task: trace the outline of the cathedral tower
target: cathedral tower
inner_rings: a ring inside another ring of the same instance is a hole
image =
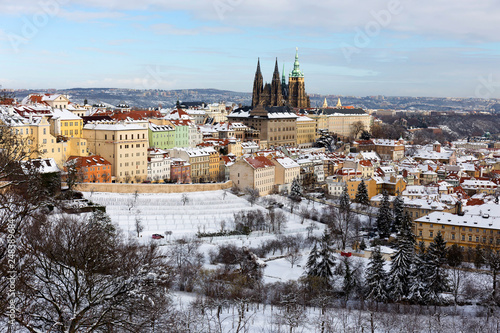
[[[278,66],[277,58],[276,57],[275,67],[272,80],[271,87],[271,95],[270,93],[271,98],[270,102],[271,106],[283,106],[284,104],[283,96],[282,94],[282,90]]]
[[[253,90],[252,101],[252,107],[254,107],[258,105],[263,91],[263,78],[260,67],[260,59],[258,59],[258,62],[254,80]]]
[[[289,76],[289,82],[288,86],[289,94],[289,99],[288,99],[290,107],[305,108],[310,108],[310,101],[308,96],[306,95],[305,90],[304,75],[300,68],[298,57],[298,49],[297,47],[295,57],[294,68]]]

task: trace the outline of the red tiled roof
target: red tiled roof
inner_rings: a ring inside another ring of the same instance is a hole
[[[68,161],[72,160],[76,160],[76,165],[79,167],[86,167],[98,165],[111,165],[111,163],[102,157],[98,155],[95,155],[91,156],[72,156],[68,158]]]
[[[274,167],[274,164],[267,158],[263,156],[255,156],[257,157],[253,157],[245,158],[245,161],[251,166],[255,169],[270,167]]]
[[[371,167],[374,165],[370,162],[372,161],[366,160],[361,160],[360,159],[359,164],[366,167]]]

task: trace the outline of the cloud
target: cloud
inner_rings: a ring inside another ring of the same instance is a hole
[[[349,1],[331,0],[318,0],[311,2],[300,0],[276,0],[271,2],[267,0],[192,0],[188,1],[158,0],[110,0],[106,1],[96,0],[17,0],[14,4],[3,1],[0,5],[0,13],[25,15],[42,11],[43,4],[50,3],[65,9],[63,16],[69,19],[80,20],[105,19],[130,19],[131,15],[119,14],[131,11],[150,11],[156,13],[160,12],[185,11],[198,22],[202,24],[217,22],[223,26],[241,29],[248,27],[268,28],[289,30],[294,28],[329,33],[353,33],[355,28],[363,29],[373,23],[382,22],[381,29],[388,31],[416,34],[432,38],[447,38],[464,41],[470,43],[491,41],[500,42],[500,36],[497,32],[499,27],[500,3],[495,0],[438,0],[425,2],[413,0],[353,0]],[[182,35],[197,34],[201,31],[165,26],[167,33]],[[88,8],[90,13],[69,11],[69,7]]]
[[[186,36],[190,35],[211,34],[219,34],[236,33],[240,30],[230,27],[209,27],[185,28],[180,28],[168,23],[159,23],[159,24],[150,25],[150,29],[157,34],[162,35],[171,35]]]

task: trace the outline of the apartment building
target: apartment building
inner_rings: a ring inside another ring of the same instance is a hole
[[[466,211],[462,214],[454,214],[446,212],[434,212],[415,220],[414,225],[414,231],[417,239],[423,241],[428,245],[437,234],[439,230],[448,246],[456,244],[465,250],[476,248],[478,245],[482,247],[491,247],[495,250],[500,250],[500,205],[492,203],[464,208]]]
[[[300,165],[289,157],[277,157],[271,161],[275,166],[275,183],[278,187],[278,191],[280,192],[283,190],[290,192],[291,188],[292,180],[300,178]]]
[[[199,148],[174,148],[168,150],[170,156],[174,158],[179,158],[185,161],[190,164],[190,175],[192,182],[197,183],[202,182],[206,182],[210,180],[210,154],[207,150]]]
[[[138,124],[128,124],[120,122],[118,123],[88,123],[84,126],[83,133],[83,137],[87,139],[89,151],[102,156],[112,164],[112,173],[113,181],[118,182],[141,182],[147,179],[147,162],[148,136],[148,129]]]
[[[238,188],[244,189],[248,187],[254,189],[258,190],[260,196],[268,195],[273,189],[275,182],[275,165],[267,158],[263,156],[257,156],[255,157],[244,158],[234,163],[230,168],[230,178]]]
[[[96,155],[92,156],[71,156],[65,164],[65,171],[68,171],[68,166],[74,163],[78,176],[78,181],[86,183],[111,183],[111,163],[100,156]]]

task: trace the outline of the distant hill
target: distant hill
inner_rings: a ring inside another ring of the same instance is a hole
[[[209,89],[150,90],[127,89],[109,88],[71,88],[73,89],[49,90],[24,90],[16,92],[17,99],[21,99],[31,93],[41,93],[46,92],[68,94],[74,102],[82,103],[86,98],[90,104],[95,104],[101,102],[115,105],[124,102],[132,107],[148,108],[161,106],[168,107],[174,106],[177,100],[186,102],[203,101],[207,103],[222,102],[233,102],[237,104],[250,105],[252,96],[250,92],[237,92],[225,90]],[[336,106],[339,97],[344,106],[352,106],[365,109],[425,110],[444,111],[487,111],[500,112],[500,101],[494,99],[488,100],[476,98],[415,97],[399,96],[365,96],[367,97],[310,94],[311,107],[322,107],[325,97],[329,106]]]

